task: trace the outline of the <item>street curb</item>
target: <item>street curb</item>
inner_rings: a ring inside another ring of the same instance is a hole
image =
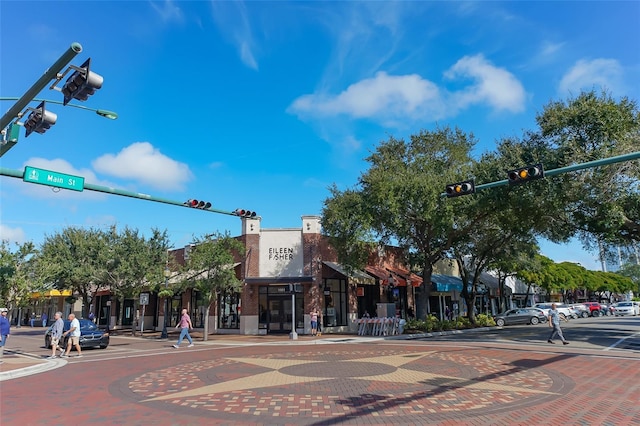
[[[462,334],[477,332],[494,330],[501,329],[501,327],[494,326],[496,327],[482,327],[467,329],[457,330],[453,330],[434,332],[423,333],[409,334],[405,334],[390,336],[380,336],[387,340],[412,340],[417,339],[437,337]]]
[[[57,358],[49,361],[49,359],[43,360],[38,359],[41,363],[27,367],[21,368],[0,373],[0,382],[13,379],[31,375],[56,369],[62,367],[67,364],[67,360]]]

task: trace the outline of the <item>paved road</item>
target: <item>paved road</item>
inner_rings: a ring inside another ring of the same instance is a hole
[[[55,363],[59,368],[1,382],[1,424],[141,424],[316,425],[353,424],[448,425],[578,424],[617,425],[640,424],[640,351],[622,344],[611,346],[617,341],[629,342],[639,337],[640,318],[618,319],[604,318],[572,321],[564,328],[572,343],[567,346],[547,344],[545,325],[510,327],[411,340],[391,340],[342,336],[330,336],[314,339],[302,335],[296,342],[283,337],[216,336],[210,342],[196,342],[195,348],[172,349],[170,341],[115,336],[109,349],[84,351],[85,356]],[[37,356],[46,355],[39,335],[15,335],[9,347]]]

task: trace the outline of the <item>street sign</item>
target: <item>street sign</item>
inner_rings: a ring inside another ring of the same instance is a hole
[[[23,180],[27,182],[62,188],[77,191],[83,191],[84,187],[84,177],[75,176],[33,167],[26,166],[24,171]]]
[[[150,294],[146,292],[142,293],[140,293],[140,299],[139,304],[143,306],[149,304],[149,298]]]

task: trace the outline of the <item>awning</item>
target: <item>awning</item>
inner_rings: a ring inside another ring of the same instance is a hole
[[[383,269],[378,268],[370,266],[366,266],[365,271],[372,276],[380,280],[380,284],[384,285],[388,284],[388,280],[390,275],[389,272]]]
[[[52,297],[65,297],[72,296],[72,291],[70,290],[63,290],[61,291],[56,289],[53,289],[42,292],[35,292],[31,293],[31,298]]]
[[[399,268],[392,267],[388,267],[387,270],[394,274],[396,279],[400,282],[394,283],[397,286],[406,286],[409,281],[413,287],[420,287],[423,281],[421,277],[407,270]]]
[[[458,277],[446,275],[436,274],[432,274],[431,279],[432,283],[435,287],[435,291],[440,292],[450,292],[454,291],[461,292],[463,287],[462,280]]]
[[[359,270],[352,270],[350,274],[343,266],[335,262],[323,261],[323,264],[327,266],[342,275],[349,278],[350,282],[352,283],[364,285],[375,285],[375,280],[370,276],[364,272]]]

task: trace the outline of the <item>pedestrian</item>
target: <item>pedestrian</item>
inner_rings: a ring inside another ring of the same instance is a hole
[[[75,347],[78,353],[77,357],[82,357],[81,347],[80,346],[79,341],[81,333],[79,320],[75,316],[72,312],[68,317],[70,324],[70,329],[62,334],[65,335],[69,335],[66,348],[66,353],[61,357],[69,357],[72,346],[76,346]]]
[[[51,331],[51,340],[52,354],[48,358],[52,359],[56,357],[56,351],[60,345],[60,339],[62,338],[64,326],[64,322],[62,319],[62,312],[55,312],[54,317],[55,321]],[[61,354],[65,351],[61,348],[60,348]]]
[[[46,327],[47,325],[48,320],[48,316],[47,315],[44,311],[41,317],[42,321],[42,327]]]
[[[447,320],[451,320],[451,312],[448,306],[446,306],[445,309],[445,316]]]
[[[3,352],[9,336],[10,334],[10,322],[7,317],[9,311],[5,308],[0,308],[0,362],[2,362]]]
[[[310,316],[311,328],[311,333],[312,337],[317,335],[318,323],[318,313],[315,309],[311,312]]]
[[[179,348],[182,341],[186,336],[189,343],[188,347],[194,347],[193,341],[188,331],[192,328],[192,323],[190,317],[187,312],[186,308],[182,310],[182,315],[176,327],[177,328],[181,328],[181,332],[177,344],[173,345],[174,348]]]
[[[30,322],[30,326],[33,328],[35,325],[36,316],[34,312],[31,313]]]
[[[564,345],[570,344],[564,338],[560,325],[561,318],[565,321],[569,321],[564,317],[560,315],[556,308],[556,304],[553,303],[549,312],[548,318],[549,322],[549,327],[551,327],[552,331],[548,339],[548,343],[554,343],[553,339],[554,339],[557,333]]]

